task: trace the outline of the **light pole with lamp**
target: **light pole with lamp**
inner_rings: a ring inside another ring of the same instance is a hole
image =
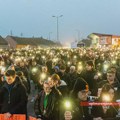
[[[57,19],[57,42],[59,42],[59,18],[63,16],[64,15],[59,15],[61,16],[51,16],[54,17]]]

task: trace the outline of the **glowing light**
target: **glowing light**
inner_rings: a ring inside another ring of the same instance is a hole
[[[34,72],[37,72],[37,68],[34,68],[33,67],[32,72],[36,73]]]
[[[2,67],[1,70],[2,71],[4,72],[6,68],[4,67]]]
[[[104,69],[108,69],[109,66],[106,64],[104,65]]]
[[[100,76],[102,75],[99,71],[97,75]]]
[[[58,58],[54,58],[53,61],[53,62],[57,62],[58,60]]]
[[[80,55],[81,56],[83,56],[82,52]]]
[[[5,74],[4,73],[6,69],[5,67],[1,66],[0,65],[1,74]]]
[[[45,59],[45,56],[42,56],[42,59]]]
[[[74,59],[78,58],[76,57],[78,56],[74,56]]]
[[[72,63],[68,62],[66,63],[69,65]]]
[[[83,62],[79,62],[77,63],[81,65],[82,63]]]
[[[113,59],[112,64],[116,64],[116,61],[114,60]]]
[[[51,55],[53,55],[52,51],[50,54]],[[48,51],[48,53],[49,53],[49,52]]]
[[[17,58],[16,57],[15,62],[21,61],[21,58]]]
[[[24,63],[25,62],[28,60],[24,59]]]
[[[110,102],[111,100],[110,96],[108,94],[104,94],[102,97],[102,100],[106,102]]]
[[[46,74],[44,73],[42,73],[40,77],[41,79],[45,79],[46,78]]]
[[[72,106],[71,105],[70,101],[66,101],[64,104],[67,109],[68,109]]]
[[[80,64],[78,67],[78,70],[82,70],[83,68],[82,64],[81,66]]]

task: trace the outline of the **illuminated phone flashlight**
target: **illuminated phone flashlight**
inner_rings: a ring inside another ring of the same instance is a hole
[[[119,53],[117,52],[115,53],[116,57]]]
[[[112,55],[111,53],[111,57],[114,57],[113,53]]]
[[[36,73],[34,72],[37,72],[37,68],[34,68],[33,67],[32,72]]]
[[[74,56],[74,59],[78,58],[76,57],[78,56]]]
[[[66,109],[70,109],[71,107],[71,102],[69,101],[65,101],[64,105]]]
[[[69,60],[67,63],[69,66],[71,64]]]
[[[99,72],[96,74],[99,76],[103,75]]]
[[[83,62],[78,62],[79,65],[83,64],[81,63]]]
[[[24,59],[24,63],[25,62],[28,60]]]
[[[102,99],[104,102],[110,102],[111,100],[110,95],[108,94],[103,94]]]
[[[13,59],[13,56],[11,56],[10,59]]]
[[[3,72],[5,72],[6,68],[4,67],[2,67],[1,70]]]
[[[33,55],[32,59],[36,58],[34,57]]]
[[[15,61],[17,62],[21,61],[21,58],[16,58]]]
[[[41,79],[45,79],[46,78],[46,74],[44,73],[43,72],[40,76]]]
[[[112,60],[112,64],[116,64],[116,61],[114,60]]]
[[[83,66],[82,65],[78,65],[78,70],[82,70],[83,68]]]
[[[104,54],[101,54],[101,56],[104,56]]]
[[[42,59],[45,59],[45,56],[42,56]]]
[[[82,52],[80,55],[81,56],[83,56]]]
[[[104,69],[107,70],[109,66],[107,65],[109,64],[104,64]]]
[[[54,58],[53,61],[53,62],[57,62],[58,60],[58,58]]]
[[[53,55],[52,51],[50,54],[51,55]]]

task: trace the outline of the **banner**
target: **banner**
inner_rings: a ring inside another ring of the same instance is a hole
[[[14,113],[13,118],[12,120],[26,120],[26,115],[18,114],[20,115],[15,114]]]
[[[101,44],[99,45],[111,45],[112,44],[112,40],[111,36],[101,36],[100,39],[99,43]]]
[[[16,114],[12,115],[10,118],[6,119],[4,115],[5,114],[0,114],[0,120],[26,120],[26,115],[18,114],[20,115]]]
[[[80,105],[83,106],[120,106],[120,102],[81,102]]]
[[[30,116],[29,119],[30,120],[38,120],[35,118]]]
[[[12,117],[11,117],[8,119],[5,118],[4,114],[0,114],[0,120],[12,120]]]

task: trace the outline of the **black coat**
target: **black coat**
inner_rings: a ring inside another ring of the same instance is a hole
[[[66,83],[62,80],[60,81],[61,83],[58,87],[57,85],[57,89],[61,92],[62,96],[63,97],[67,97],[69,93],[68,87]]]
[[[37,117],[37,118],[41,118],[43,120],[59,120],[59,116],[55,116],[58,115],[59,115],[59,111],[57,110],[59,107],[57,103],[57,98],[55,94],[54,94],[52,90],[48,96],[48,100],[46,110],[44,107],[44,102],[45,94],[44,90],[42,91],[38,94],[38,95],[35,100],[34,109],[35,113]],[[45,113],[43,112],[46,111]]]
[[[70,73],[69,71],[68,75],[70,79],[68,83],[69,83],[68,86],[69,90],[72,90],[77,78],[78,78],[78,77],[76,72]]]
[[[94,70],[90,70],[92,71],[83,71],[81,77],[88,83],[90,91],[91,91],[91,95],[96,96],[97,94],[98,87],[97,86],[97,82],[94,78],[95,74],[96,76],[96,71]]]
[[[71,83],[70,81],[70,77],[65,71],[63,74],[61,71],[57,73],[59,76],[61,80],[65,81],[68,86],[68,89]]]
[[[113,119],[116,118],[117,112],[116,110],[118,109],[113,106],[109,106],[109,108],[106,112],[105,114],[104,111],[102,107],[103,106],[94,106],[92,112],[93,117],[95,118],[100,117],[104,119],[111,119],[109,118]],[[96,113],[96,111],[97,111],[97,112]]]
[[[24,86],[20,81],[18,77],[17,76],[14,82],[11,87],[11,91],[9,88],[9,85],[6,83],[5,83],[0,91],[0,101],[2,105],[1,109],[1,113],[6,113],[8,112],[12,114],[27,114],[27,95],[26,90]]]
[[[1,89],[5,81],[2,81],[2,77],[3,77],[1,74],[0,79],[0,89]],[[0,103],[0,114],[1,112],[1,107],[2,105],[0,101]]]
[[[27,67],[18,67],[16,71],[18,72],[19,71],[23,72],[24,75],[27,81],[28,87],[28,92],[30,93],[31,88],[30,83],[30,75]]]

